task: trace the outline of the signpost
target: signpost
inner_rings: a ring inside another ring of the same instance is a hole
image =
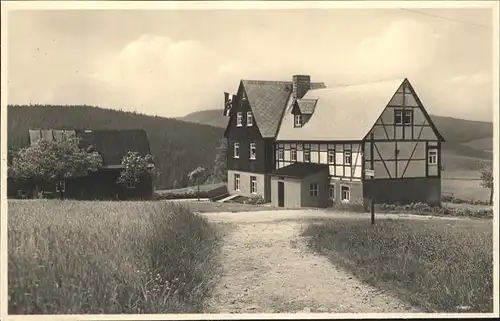
[[[370,143],[371,141],[370,148],[370,172],[371,180],[375,179],[374,178],[374,135],[372,132],[370,135]],[[372,185],[370,198],[371,200],[371,222],[372,226],[375,222],[374,203],[374,198],[373,193],[374,195],[373,188],[373,183]]]

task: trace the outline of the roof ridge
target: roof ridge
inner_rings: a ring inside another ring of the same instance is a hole
[[[361,88],[367,86],[371,86],[379,84],[387,83],[392,82],[398,82],[401,84],[408,78],[393,78],[389,79],[383,80],[378,81],[366,82],[358,84],[344,85],[339,85],[330,87],[314,89],[309,89],[314,91],[321,90],[329,90],[342,89],[357,88]]]
[[[261,80],[250,80],[242,79],[243,82],[247,84],[266,85],[289,85],[293,83],[290,81],[279,81]]]
[[[246,79],[242,79],[242,83],[243,82],[247,84],[268,85],[273,84],[278,84],[289,85],[293,83],[292,81],[286,81],[276,80],[278,81],[270,80],[256,80]],[[322,81],[317,81],[319,82],[311,82],[311,84],[326,84]]]

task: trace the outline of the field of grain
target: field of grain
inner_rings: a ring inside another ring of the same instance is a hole
[[[493,265],[492,222],[488,220],[400,220],[379,219],[374,226],[363,220],[319,220],[310,224],[302,235],[308,237],[308,245],[314,251],[326,256],[334,264],[343,266],[365,282],[388,291],[429,312],[493,312]]]
[[[219,268],[218,253],[221,236],[219,231],[205,219],[184,207],[163,202],[88,202],[36,200],[32,201],[9,201],[8,249],[9,261],[8,272],[9,314],[30,314],[145,313],[198,313],[203,311],[205,299],[211,294]]]

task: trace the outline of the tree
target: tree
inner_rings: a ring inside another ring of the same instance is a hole
[[[489,188],[490,190],[489,204],[492,205],[493,203],[493,194],[494,190],[493,179],[493,172],[492,167],[488,166],[488,165],[483,163],[481,166],[480,171],[480,178],[481,182],[480,183],[481,187],[485,188]]]
[[[130,185],[134,186],[138,184],[146,175],[153,173],[154,169],[153,157],[149,154],[142,156],[138,153],[129,151],[122,159],[121,164],[125,167],[121,172],[117,182],[123,185]]]
[[[227,182],[227,140],[224,138],[219,141],[219,143],[215,159],[211,174],[208,178],[207,183],[212,183]]]
[[[12,155],[12,165],[8,174],[14,179],[19,180],[31,181],[34,186],[36,195],[40,192],[40,185],[44,182],[55,183],[62,180],[86,176],[91,172],[97,171],[102,165],[103,161],[101,155],[97,152],[84,150],[79,147],[79,139],[76,137],[69,137],[59,141],[51,141],[41,140],[35,144],[21,149],[16,153]],[[62,199],[64,191],[60,190]]]
[[[197,168],[190,172],[188,175],[189,180],[190,180],[196,183],[198,192],[197,191],[198,197],[198,202],[200,199],[200,183],[203,179],[205,175],[205,168],[201,167],[197,167]]]

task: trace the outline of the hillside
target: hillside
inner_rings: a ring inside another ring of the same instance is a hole
[[[215,127],[185,122],[180,120],[119,111],[89,106],[8,106],[8,146],[15,149],[25,146],[29,143],[28,130],[32,128],[49,129],[53,128],[68,129],[144,129],[147,133],[152,153],[159,171],[155,183],[157,189],[165,189],[185,187],[189,185],[187,174],[194,168],[198,166],[211,167],[215,158],[216,145],[223,135],[223,129]]]
[[[222,114],[222,110],[203,110],[201,111],[193,112],[183,117],[179,118],[181,120],[196,123],[209,125],[219,127],[225,128],[227,124],[228,118]]]
[[[491,162],[492,158],[493,140],[493,124],[490,122],[473,121],[448,117],[431,115],[434,122],[446,140],[446,142],[443,147],[443,164],[445,168],[445,176],[451,175],[452,177],[457,172],[473,172],[477,170],[479,161]],[[181,118],[182,120],[197,123],[210,125],[225,128],[227,121],[227,117],[223,116],[221,110],[205,110],[189,114]]]
[[[227,124],[228,117],[222,115],[222,110],[204,110],[200,111],[194,112],[183,117],[179,118],[181,120],[196,123],[219,127],[225,128]]]

